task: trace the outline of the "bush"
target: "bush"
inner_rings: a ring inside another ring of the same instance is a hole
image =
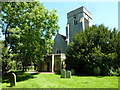
[[[120,73],[119,69],[115,69],[111,68],[109,71],[109,75],[112,76],[116,76],[120,75]]]
[[[111,67],[116,68],[120,68],[120,63],[119,65],[120,57],[120,52],[119,54],[120,48],[120,39],[119,41],[118,36],[120,36],[120,32],[119,34],[116,30],[108,30],[108,28],[103,25],[96,26],[92,25],[94,26],[88,28],[83,31],[82,31],[78,34],[75,35],[73,40],[74,41],[69,44],[68,49],[66,55],[66,66],[68,70],[74,69],[76,74],[81,75],[117,75],[119,74],[115,72],[117,71],[111,70],[110,71]]]

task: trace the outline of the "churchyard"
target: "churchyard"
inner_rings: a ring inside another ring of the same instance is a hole
[[[0,41],[1,47],[1,51],[2,55],[0,55],[0,59],[2,62],[2,88],[118,88],[120,72],[120,33],[115,27],[113,30],[109,28],[102,24],[100,25],[92,25],[92,16],[90,12],[83,6],[72,11],[67,13],[67,20],[66,35],[59,34],[58,32],[60,28],[58,22],[58,16],[55,9],[51,11],[47,9],[39,2],[26,3],[28,2],[21,3],[17,2],[15,3],[2,3],[2,12],[3,19],[2,17],[3,26],[2,31],[5,35],[5,39]],[[34,69],[36,71],[33,73],[31,73],[30,69]],[[71,76],[72,70],[76,73]],[[53,35],[55,37],[54,42],[52,39]],[[60,70],[64,68],[66,70]]]
[[[15,86],[11,87],[10,87],[9,78],[8,80],[9,76],[8,75],[3,77],[3,79],[2,88],[118,88],[118,77],[116,76],[73,76],[70,78],[61,78],[61,75],[52,73],[24,73],[20,71],[19,72],[15,72],[16,74],[16,81],[17,81]]]

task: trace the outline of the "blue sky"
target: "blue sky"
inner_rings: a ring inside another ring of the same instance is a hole
[[[65,29],[67,22],[67,13],[70,11],[82,6],[86,7],[86,9],[87,9],[91,12],[93,20],[93,24],[97,24],[98,25],[103,24],[111,29],[115,27],[116,28],[118,28],[118,2],[44,2],[44,4],[43,4],[46,8],[50,10],[57,9],[57,14],[59,17],[59,21],[58,23],[60,27],[60,31],[59,32],[64,35],[66,34],[66,30]]]

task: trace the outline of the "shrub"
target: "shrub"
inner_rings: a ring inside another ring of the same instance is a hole
[[[74,41],[69,44],[68,49],[66,55],[66,65],[68,70],[73,69],[74,69],[76,74],[80,75],[118,75],[115,70],[111,70],[111,67],[115,68],[116,71],[116,68],[120,68],[119,60],[120,56],[119,49],[120,51],[120,39],[119,41],[118,36],[120,36],[120,33],[115,30],[110,30],[106,27],[103,25],[96,26],[92,25],[94,26],[87,28],[83,31],[82,31],[78,34],[75,35],[73,40]]]

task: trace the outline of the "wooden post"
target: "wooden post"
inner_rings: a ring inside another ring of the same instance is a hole
[[[52,54],[52,72],[54,72],[54,54]]]

